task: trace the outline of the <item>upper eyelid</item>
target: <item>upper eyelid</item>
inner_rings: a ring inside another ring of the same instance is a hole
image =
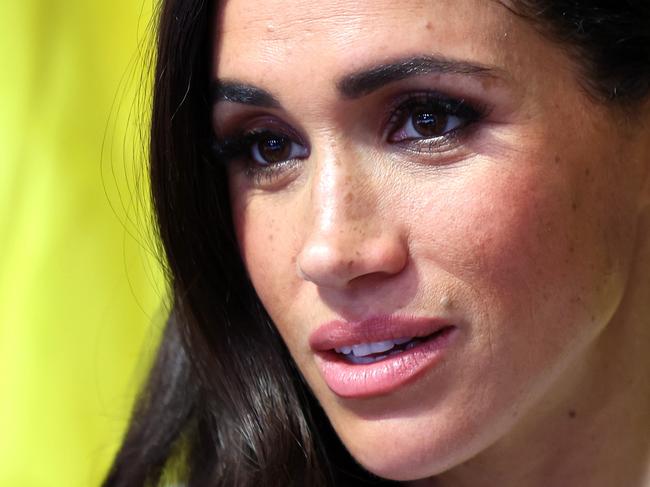
[[[288,125],[299,128],[296,132],[300,132],[300,124],[298,119],[286,108],[278,102],[266,105],[249,104],[221,99],[213,104],[213,127],[215,134],[231,132],[227,127],[239,124],[242,119],[248,119],[253,113],[258,113],[264,116],[275,117],[286,121]],[[430,96],[449,101],[460,100],[467,101],[471,105],[482,105],[474,96],[467,97],[459,92],[457,85],[451,85],[447,83],[438,84],[437,82],[427,87],[426,84],[421,84],[423,79],[428,79],[425,75],[420,74],[395,84],[391,83],[363,97],[364,99],[375,98],[385,104],[395,104],[394,99],[407,98],[413,94],[422,94],[426,93]],[[336,101],[347,104],[356,100],[344,99]],[[476,88],[472,88],[467,94],[476,92]],[[224,112],[232,114],[223,117]],[[471,81],[475,81],[474,77],[468,77]]]
[[[396,123],[410,110],[420,104],[428,102],[435,104],[439,108],[449,107],[451,105],[457,105],[448,114],[466,118],[470,125],[475,122],[483,119],[488,116],[490,111],[487,105],[472,102],[468,102],[465,98],[457,98],[451,97],[436,91],[419,91],[406,94],[392,102],[381,123],[383,128],[383,139],[387,138],[391,132],[396,128]]]
[[[213,111],[212,122],[214,135],[218,138],[226,138],[265,126],[268,128],[273,127],[279,127],[283,130],[293,134],[299,135],[298,131],[293,127],[299,126],[296,120],[281,109],[260,109],[255,107],[243,106],[237,106],[233,113],[227,113],[224,117],[224,112],[215,108]],[[247,125],[251,128],[246,129]]]
[[[279,115],[264,113],[252,117],[245,122],[236,120],[227,124],[227,127],[220,127],[217,125],[214,129],[214,138],[217,143],[223,142],[230,143],[255,134],[271,133],[285,136],[306,146],[308,141],[301,135],[300,131],[295,129],[293,124],[287,122]]]
[[[389,126],[392,118],[396,117],[399,111],[403,111],[420,102],[429,102],[437,104],[442,107],[456,104],[457,110],[466,111],[467,118],[478,119],[483,118],[489,114],[488,106],[464,99],[447,95],[437,90],[416,90],[394,97],[392,101],[388,102],[385,115],[380,123],[384,128],[384,132],[391,130]],[[268,113],[253,118],[254,122],[258,117],[267,127],[262,126],[245,129],[233,130],[236,135],[221,137],[217,136],[215,141],[223,146],[228,146],[252,135],[251,134],[268,132],[281,134],[302,145],[309,149],[309,143],[291,124],[283,121],[280,116]],[[226,132],[221,130],[215,130],[216,134]]]
[[[465,97],[452,97],[436,91],[420,91],[408,94],[403,96],[393,103],[389,111],[394,112],[410,105],[411,108],[419,103],[430,103],[434,104],[439,108],[451,108],[453,112],[464,112],[468,116],[482,116],[488,112],[487,106],[483,104],[467,100]]]
[[[211,152],[214,157],[222,159],[221,161],[227,163],[242,156],[242,154],[251,149],[253,143],[258,140],[266,134],[277,135],[288,138],[292,143],[296,143],[306,148],[309,153],[311,148],[303,142],[301,138],[297,138],[285,131],[275,130],[260,128],[254,128],[250,130],[240,132],[236,135],[223,138],[217,138],[213,139]]]

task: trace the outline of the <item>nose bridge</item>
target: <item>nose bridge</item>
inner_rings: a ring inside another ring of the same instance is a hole
[[[298,274],[304,279],[325,287],[343,287],[352,280],[366,274],[397,272],[405,263],[404,251],[398,237],[391,227],[389,216],[379,206],[380,187],[377,178],[372,176],[372,167],[356,159],[354,153],[346,150],[338,151],[334,150],[315,162],[314,170],[311,175],[309,193],[309,210],[304,232],[304,242],[298,258]]]
[[[354,156],[343,149],[339,151],[332,151],[317,162],[310,190],[311,208],[311,239],[330,245],[357,245],[352,240],[371,236],[375,225],[376,207],[377,203],[371,178],[366,174],[362,163],[354,160]]]

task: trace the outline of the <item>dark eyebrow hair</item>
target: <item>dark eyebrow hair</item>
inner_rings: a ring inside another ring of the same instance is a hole
[[[362,97],[390,83],[411,77],[427,74],[459,74],[494,78],[498,77],[499,70],[481,65],[434,56],[415,56],[373,66],[345,76],[337,82],[337,88],[344,97],[351,99]]]
[[[250,85],[233,81],[217,80],[212,83],[211,91],[212,93],[212,102],[215,103],[225,101],[242,104],[259,106],[269,108],[278,108],[280,104],[275,97],[263,89]]]
[[[376,65],[345,76],[337,82],[338,91],[346,98],[352,99],[364,96],[386,85],[406,78],[428,74],[459,74],[483,77],[499,78],[500,70],[482,65],[435,56],[414,56]],[[226,80],[216,80],[211,84],[212,103],[229,102],[271,108],[281,108],[278,100],[266,90],[252,85],[236,81]]]

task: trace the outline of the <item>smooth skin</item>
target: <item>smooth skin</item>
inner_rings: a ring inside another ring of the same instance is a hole
[[[278,104],[261,106],[221,99],[215,103],[213,122],[217,139],[262,129],[279,132],[289,140],[291,160],[263,167],[256,163],[258,143],[231,164],[229,173],[233,217],[241,252],[255,288],[299,368],[350,453],[371,473],[417,486],[470,487],[650,486],[650,108],[639,104],[633,117],[596,100],[583,88],[581,72],[567,52],[499,2],[478,0],[394,1],[381,0],[337,1],[278,0],[227,0],[218,12],[212,73],[215,79],[263,88]],[[439,364],[392,393],[354,399],[338,397],[324,382],[308,342],[309,335],[324,322],[396,313],[450,319],[458,328],[457,336]],[[472,122],[451,118],[448,134],[416,141],[407,116],[395,124],[390,115],[401,98],[431,91],[484,108],[484,118]],[[408,77],[353,96],[342,92],[341,79],[395,61],[424,55],[485,67],[481,73],[433,72]]]

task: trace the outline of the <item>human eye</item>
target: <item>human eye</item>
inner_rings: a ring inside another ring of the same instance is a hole
[[[417,152],[442,152],[455,146],[463,132],[471,125],[485,117],[486,110],[483,106],[472,104],[463,99],[455,99],[435,92],[412,93],[398,101],[397,106],[393,111],[389,120],[386,139],[389,143],[398,145]]]
[[[230,137],[216,140],[213,145],[213,153],[217,160],[230,166],[235,164],[244,169],[246,175],[252,179],[258,184],[269,184],[274,182],[285,173],[295,167],[298,162],[308,157],[309,153],[308,148],[294,136],[275,128],[254,128]]]

